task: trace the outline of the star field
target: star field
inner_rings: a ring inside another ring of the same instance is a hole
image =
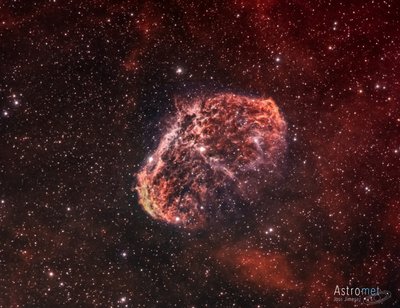
[[[384,305],[399,306],[400,284],[400,107],[400,4],[396,1],[243,0],[225,1],[42,0],[36,1],[4,0],[0,5],[0,307],[343,307],[350,303],[335,302],[335,286],[377,287],[392,294]],[[232,209],[222,223],[198,230],[187,230],[153,219],[141,208],[135,188],[139,171],[152,157],[176,110],[175,101],[223,92],[252,97],[271,98],[278,105],[287,125],[285,161],[276,180],[260,192],[255,203],[231,197]]]

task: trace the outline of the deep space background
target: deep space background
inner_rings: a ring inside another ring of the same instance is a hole
[[[379,287],[393,294],[385,305],[398,305],[400,288],[400,107],[400,2],[377,0],[326,1],[308,0],[154,1],[56,0],[50,1],[0,0],[0,307],[114,306],[143,307],[240,307],[337,306],[333,294],[336,285]],[[228,218],[223,227],[190,232],[153,220],[140,208],[134,188],[136,174],[157,143],[165,127],[165,118],[174,113],[174,100],[179,97],[220,91],[274,98],[288,124],[286,161],[280,179],[273,188],[265,191],[263,200],[257,208],[242,209],[237,216]]]

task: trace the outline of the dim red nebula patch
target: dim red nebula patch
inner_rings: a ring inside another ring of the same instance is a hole
[[[227,93],[205,97],[200,97],[187,101],[177,101],[176,106],[177,111],[154,153],[149,157],[137,175],[137,188],[139,202],[145,211],[155,219],[186,228],[191,229],[201,228],[227,211],[235,211],[237,200],[255,200],[262,190],[272,184],[279,174],[280,164],[286,149],[286,123],[276,103],[271,99],[255,98]]]

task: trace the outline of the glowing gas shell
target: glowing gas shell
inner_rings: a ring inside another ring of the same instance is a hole
[[[171,125],[162,137],[156,150],[151,155],[137,175],[138,184],[136,188],[140,203],[144,210],[154,218],[169,223],[192,229],[201,227],[218,215],[222,204],[235,208],[235,198],[250,199],[257,196],[261,188],[265,188],[274,178],[279,171],[279,166],[286,149],[286,123],[275,102],[271,99],[254,98],[227,93],[176,103],[177,111]]]

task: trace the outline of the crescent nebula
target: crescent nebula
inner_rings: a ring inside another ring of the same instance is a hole
[[[153,154],[148,157],[137,176],[137,190],[140,204],[147,213],[157,220],[189,229],[200,229],[227,211],[234,211],[237,204],[236,199],[252,200],[258,196],[260,192],[271,184],[279,173],[279,167],[286,149],[286,123],[276,103],[271,99],[254,98],[230,93],[220,93],[205,97],[200,97],[185,101],[180,100],[176,102],[176,113]]]

